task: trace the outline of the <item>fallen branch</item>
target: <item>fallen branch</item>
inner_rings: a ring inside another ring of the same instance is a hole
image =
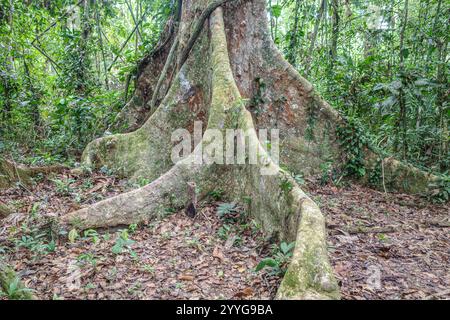
[[[348,228],[347,231],[350,234],[358,234],[362,233],[364,234],[371,233],[376,233],[374,234],[381,233],[393,233],[399,230],[400,229],[396,226],[375,227],[367,227],[359,226],[361,227],[356,227]]]
[[[450,222],[448,218],[447,219],[441,220],[433,220],[426,223],[425,224],[426,226],[433,227],[440,227],[444,228],[446,227],[450,227]]]

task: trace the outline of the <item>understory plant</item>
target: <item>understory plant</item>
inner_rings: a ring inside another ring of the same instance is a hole
[[[279,246],[275,245],[273,246],[272,255],[271,257],[268,257],[261,260],[255,269],[256,272],[258,272],[265,268],[269,268],[269,274],[279,276],[283,276],[286,271],[293,254],[293,250],[295,246],[295,242],[288,243],[282,242]]]

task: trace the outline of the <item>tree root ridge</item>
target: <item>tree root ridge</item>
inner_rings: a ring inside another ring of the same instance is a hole
[[[251,115],[240,101],[242,99],[232,74],[229,59],[222,10],[219,5],[210,16],[210,44],[211,92],[208,127],[221,129],[238,128],[244,131],[250,142],[258,146],[258,157],[268,160],[257,165],[233,166],[224,166],[212,164],[195,164],[196,149],[189,157],[175,164],[172,168],[149,184],[139,189],[105,200],[62,217],[61,222],[71,224],[81,228],[105,227],[140,222],[164,216],[169,208],[182,208],[190,198],[187,185],[194,182],[202,195],[216,188],[218,181],[222,181],[227,193],[237,198],[249,196],[253,199],[249,211],[260,222],[267,233],[277,234],[281,240],[297,241],[292,261],[277,295],[281,299],[319,298],[323,299],[339,297],[338,289],[327,257],[324,219],[319,209],[301,190],[292,178],[272,161],[258,139]],[[163,102],[144,126],[140,130],[144,130],[163,115],[157,112],[165,107]],[[88,146],[83,157],[88,163],[95,160]],[[120,136],[106,137],[116,151],[114,139],[121,140]],[[174,84],[167,96],[176,95],[179,89]],[[104,141],[96,142],[98,149],[108,144]],[[271,175],[261,175],[261,170],[269,170]],[[202,145],[208,145],[209,141],[203,136]],[[285,190],[281,186],[287,181],[290,187]],[[177,79],[183,74],[184,65],[180,70]]]
[[[59,165],[50,166],[42,167],[30,167],[19,165],[12,161],[0,157],[0,189],[12,187],[15,183],[19,183],[25,187],[32,183],[32,178],[39,174],[48,174],[54,172],[61,172],[67,169],[67,167]]]

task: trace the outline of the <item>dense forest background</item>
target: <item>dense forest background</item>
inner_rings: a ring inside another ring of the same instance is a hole
[[[436,0],[289,0],[267,1],[270,13],[269,22],[271,35],[289,62],[314,84],[323,97],[353,124],[354,133],[385,152],[424,169],[439,173],[447,180],[450,163],[449,151],[448,50],[450,7],[448,1]],[[39,165],[60,162],[72,164],[88,142],[104,133],[111,121],[130,97],[134,88],[139,61],[156,46],[166,20],[176,11],[176,0],[90,0],[72,1],[0,0],[0,152],[23,163]]]

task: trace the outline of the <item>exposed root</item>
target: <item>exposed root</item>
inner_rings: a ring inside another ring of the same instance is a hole
[[[244,131],[250,145],[257,145],[258,165],[228,166],[193,164],[198,147],[189,157],[179,162],[166,173],[145,187],[100,202],[94,205],[69,214],[62,218],[62,222],[73,224],[82,228],[110,226],[145,221],[165,214],[165,209],[169,207],[182,208],[192,195],[188,193],[187,183],[195,182],[202,194],[212,190],[218,181],[222,181],[228,194],[236,198],[250,197],[252,201],[249,209],[252,215],[260,222],[267,233],[277,234],[279,238],[289,241],[297,240],[292,261],[278,293],[278,298],[311,298],[339,298],[338,288],[328,261],[325,239],[325,224],[319,209],[300,189],[293,179],[273,162],[257,138],[251,115],[240,102],[241,98],[230,68],[222,12],[220,7],[215,10],[210,19],[211,39],[211,74],[212,93],[208,125],[208,129],[215,128],[223,130],[227,128],[240,129]],[[150,120],[156,121],[162,115],[157,111]],[[204,135],[202,144],[205,148],[210,142]],[[206,153],[206,158],[213,155]]]
[[[417,168],[412,165],[402,162],[392,157],[387,157],[383,159],[383,163],[381,163],[381,156],[370,150],[366,151],[366,165],[369,172],[364,179],[368,182],[368,176],[370,176],[371,172],[381,172],[384,185],[387,190],[395,190],[398,192],[402,192],[412,194],[421,194],[423,195],[432,192],[433,188],[433,184],[439,180],[438,176],[426,172]]]
[[[180,162],[162,176],[146,186],[99,202],[93,205],[71,213],[62,217],[61,222],[71,224],[81,229],[122,225],[127,225],[131,223],[137,223],[163,217],[169,213],[174,208],[183,208],[189,197],[187,190],[187,183],[195,179],[200,179],[206,177],[205,167],[201,165],[194,165],[189,161]]]
[[[17,164],[13,162],[0,157],[0,189],[8,188],[12,186],[16,183],[20,183],[24,186],[30,185],[32,182],[31,178],[39,174],[48,174],[54,172],[60,172],[68,168],[60,165],[41,167],[28,167]]]

